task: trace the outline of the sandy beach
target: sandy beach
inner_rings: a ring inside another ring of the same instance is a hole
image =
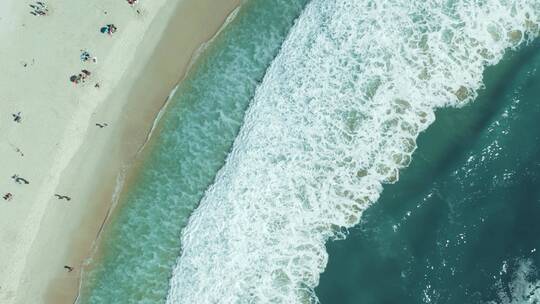
[[[125,1],[81,1],[53,0],[42,3],[7,0],[0,2],[0,40],[4,46],[0,50],[0,186],[0,207],[0,303],[73,303],[77,295],[81,267],[91,252],[93,244],[110,210],[116,194],[120,193],[124,179],[137,159],[138,152],[146,140],[156,117],[170,92],[185,74],[196,51],[216,33],[228,16],[239,4],[239,0],[214,1],[208,0],[156,0],[149,2],[142,0],[131,6]],[[117,30],[110,34],[100,29],[113,24]],[[74,267],[70,272],[64,266]],[[75,76],[75,83],[69,80]]]

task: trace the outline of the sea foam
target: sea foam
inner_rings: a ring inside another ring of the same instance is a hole
[[[533,264],[532,260],[528,259],[520,259],[514,262],[516,270],[511,275],[510,282],[504,283],[500,278],[495,286],[498,290],[498,299],[487,303],[488,304],[535,304],[540,303],[540,280],[534,280],[533,277],[538,277],[538,273]],[[506,276],[508,264],[505,262],[500,272],[501,277]]]
[[[182,234],[182,251],[170,282],[169,303],[317,303],[314,289],[327,262],[325,242],[330,239],[344,237],[346,229],[358,223],[363,211],[379,197],[383,184],[397,182],[399,170],[410,163],[417,136],[433,122],[435,108],[446,106],[459,106],[476,98],[476,91],[481,87],[484,68],[500,61],[506,49],[519,46],[537,36],[540,17],[540,2],[533,0],[420,1],[398,0],[376,1],[354,0],[312,0],[293,27],[279,54],[268,70],[246,114],[244,123],[224,166],[205,195]]]

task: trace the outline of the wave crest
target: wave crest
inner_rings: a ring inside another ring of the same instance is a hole
[[[416,137],[434,121],[434,109],[445,106],[458,106],[474,99],[481,85],[484,68],[499,61],[506,50],[529,41],[538,35],[540,5],[534,1],[489,0],[479,1],[397,1],[313,0],[301,15],[258,89],[227,161],[191,218],[182,235],[182,251],[172,278],[167,303],[318,303],[313,291],[327,262],[325,243],[329,238],[344,237],[342,230],[357,224],[363,211],[379,197],[383,184],[397,182],[400,168],[407,166],[416,147]]]

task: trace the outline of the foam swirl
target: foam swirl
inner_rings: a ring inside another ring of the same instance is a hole
[[[271,65],[246,115],[244,124],[225,165],[192,216],[182,235],[182,251],[172,278],[167,303],[318,303],[313,291],[327,262],[325,243],[328,239],[343,236],[342,229],[357,224],[363,211],[378,198],[384,184],[398,181],[398,170],[409,164],[417,136],[433,122],[435,108],[445,106],[459,106],[475,98],[477,89],[481,87],[484,68],[499,61],[507,49],[531,40],[538,34],[540,3],[534,0],[432,1],[391,0],[385,1],[350,0],[312,0],[291,31],[279,55]]]
[[[503,264],[500,274],[501,277],[495,285],[498,290],[497,295],[499,299],[487,302],[486,304],[535,304],[540,303],[540,280],[534,280],[533,278],[538,276],[538,272],[534,266],[531,259],[519,259],[513,263],[512,267],[514,270],[512,274],[510,274],[510,280],[506,279],[507,282],[503,282],[503,278],[509,276],[507,273],[508,269],[508,265],[506,261]]]

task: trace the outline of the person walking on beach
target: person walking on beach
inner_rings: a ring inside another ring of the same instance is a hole
[[[21,123],[22,119],[21,114],[21,112],[19,112],[15,114],[12,114],[13,120],[17,123]]]
[[[16,183],[22,184],[20,183],[29,184],[29,181],[24,178],[20,177],[16,174],[12,176],[12,179],[14,179]]]
[[[72,200],[71,199],[71,197],[63,195],[55,194],[54,194],[59,200],[63,200],[64,199],[68,201]]]

